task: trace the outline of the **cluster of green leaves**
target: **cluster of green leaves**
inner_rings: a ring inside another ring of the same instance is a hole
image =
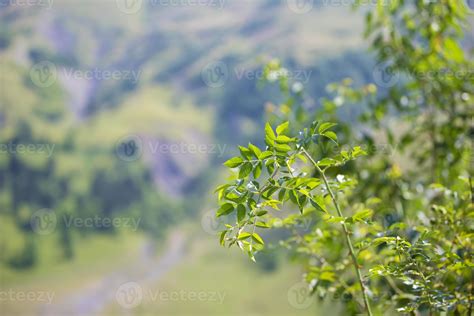
[[[221,233],[221,244],[238,245],[252,257],[264,247],[260,235],[254,236],[260,228],[291,228],[290,238],[281,235],[280,244],[295,253],[307,270],[305,277],[311,292],[322,298],[343,296],[347,313],[356,314],[365,309],[367,313],[424,313],[472,314],[474,298],[474,266],[472,240],[474,232],[472,123],[473,111],[474,82],[461,76],[441,75],[448,69],[455,73],[469,73],[473,64],[456,39],[461,38],[466,10],[458,1],[401,1],[381,2],[367,15],[367,32],[379,62],[390,63],[392,72],[400,74],[400,82],[379,92],[373,83],[356,89],[350,79],[329,86],[327,90],[334,94],[333,99],[322,99],[317,111],[310,111],[303,106],[305,95],[300,89],[294,90],[287,78],[277,78],[284,99],[268,120],[272,122],[290,121],[294,134],[290,133],[286,123],[278,125],[276,134],[268,124],[265,129],[265,150],[254,151],[255,146],[241,147],[241,156],[230,159],[226,165],[236,171],[235,182],[218,188],[219,198],[226,207],[225,211],[219,210],[218,215],[229,215],[236,211],[236,222]],[[353,103],[366,105],[369,110],[360,117],[363,129],[352,122],[341,121],[338,116],[340,108]],[[297,227],[303,218],[311,218],[311,228],[305,232]],[[279,63],[273,62],[265,67],[265,72],[278,72]],[[392,152],[380,150],[380,141]],[[352,160],[365,153],[368,158]],[[336,123],[312,123],[316,120]],[[432,71],[436,76],[424,76]],[[238,196],[243,200],[231,200]]]
[[[226,230],[221,233],[221,243],[231,246],[236,244],[248,253],[253,260],[255,251],[261,250],[264,243],[260,235],[256,232],[256,228],[272,228],[272,217],[269,211],[278,211],[288,202],[296,206],[302,215],[315,210],[327,215],[329,220],[327,188],[322,187],[323,181],[310,171],[308,158],[314,162],[323,173],[331,167],[339,166],[364,154],[360,147],[356,147],[348,151],[344,151],[333,157],[327,157],[316,162],[308,155],[308,151],[324,139],[328,140],[337,145],[337,137],[330,129],[335,124],[314,122],[295,137],[290,134],[289,122],[285,122],[274,129],[268,123],[265,128],[265,140],[266,146],[265,151],[250,143],[247,147],[240,146],[240,155],[232,158],[225,162],[226,166],[236,171],[234,182],[217,187],[218,199],[223,202],[217,212],[218,217],[225,215],[235,214],[235,225],[228,225]],[[341,176],[331,185],[337,190],[343,190],[354,183]]]

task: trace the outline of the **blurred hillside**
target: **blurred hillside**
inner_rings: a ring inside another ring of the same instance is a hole
[[[8,88],[2,95],[3,123],[10,133],[2,133],[3,140],[14,138],[20,121],[32,129],[31,135],[39,136],[38,130],[45,130],[45,139],[53,143],[67,141],[107,154],[122,137],[138,135],[149,143],[179,143],[211,144],[218,141],[229,146],[257,126],[262,115],[265,93],[257,90],[258,68],[272,56],[278,56],[293,66],[299,78],[310,80],[321,92],[326,83],[338,78],[334,65],[343,64],[345,59],[362,57],[342,56],[347,49],[356,49],[360,46],[361,20],[347,8],[323,7],[308,14],[299,14],[291,10],[285,2],[263,1],[223,1],[223,5],[171,6],[145,1],[139,11],[131,14],[114,1],[82,2],[72,1],[42,1],[29,6],[14,4],[3,7],[1,13],[2,35],[2,80]],[[174,195],[185,192],[192,179],[216,160],[222,161],[224,153],[213,155],[158,155],[154,153],[144,157],[155,183],[162,184],[164,192]],[[209,87],[203,77],[207,65],[222,61],[229,69],[225,85],[216,88]],[[52,84],[45,87],[37,86],[30,77],[45,63],[55,75]],[[65,153],[61,152],[56,168],[69,178],[74,169],[81,170]],[[102,73],[118,71],[121,77],[116,80],[104,79]],[[322,62],[322,67],[302,73],[308,66]],[[62,132],[53,132],[50,127],[53,116],[54,122]],[[24,110],[20,113],[15,103],[20,103]],[[223,126],[232,126],[232,131],[222,130]],[[317,29],[325,30],[317,36],[313,35]],[[65,135],[64,130],[71,130],[70,135]],[[104,156],[104,167],[109,163]],[[335,60],[326,65],[326,59]],[[25,100],[17,100],[20,94]]]
[[[28,249],[35,243],[28,238],[32,230],[28,222],[36,211],[45,208],[76,216],[132,214],[146,218],[140,227],[159,235],[181,216],[200,213],[212,206],[199,197],[210,190],[219,172],[217,167],[241,139],[253,139],[265,114],[265,103],[277,94],[275,87],[260,86],[261,65],[277,57],[286,65],[293,81],[308,90],[309,98],[302,101],[306,107],[315,107],[318,99],[327,95],[326,85],[350,76],[358,84],[372,82],[374,60],[363,47],[363,12],[353,12],[350,6],[327,5],[331,2],[316,1],[310,11],[291,1],[204,1],[198,2],[122,1],[33,0],[29,2],[2,2],[0,13],[1,85],[0,139],[3,144],[12,144],[0,158],[0,199],[2,216],[12,216],[20,230],[25,233],[24,250],[5,259],[15,265],[33,265]],[[22,154],[14,147],[22,143],[50,145],[50,154],[43,154],[35,147],[33,153]],[[62,229],[65,248],[73,245],[67,229]],[[359,109],[354,107],[339,114],[350,120]],[[465,40],[468,46],[473,43],[472,34]],[[72,249],[65,254],[72,257]]]
[[[263,253],[261,263],[250,268],[248,260],[213,248],[220,223],[214,220],[212,189],[224,175],[220,166],[244,140],[259,144],[257,134],[268,112],[281,106],[279,88],[262,85],[262,65],[278,58],[287,69],[295,90],[305,89],[307,96],[302,102],[305,107],[314,109],[322,97],[331,96],[325,86],[348,77],[352,78],[356,86],[373,81],[374,60],[363,41],[363,11],[353,12],[350,6],[328,5],[331,1],[315,0],[312,8],[297,6],[296,0],[209,0],[203,1],[115,0],[0,0],[0,290],[13,288],[28,291],[46,289],[58,295],[59,303],[40,315],[56,315],[63,308],[81,307],[89,315],[102,309],[113,315],[123,313],[123,306],[113,304],[103,289],[114,291],[109,285],[131,275],[150,280],[155,288],[162,286],[169,291],[191,287],[195,290],[216,289],[229,294],[226,303],[217,307],[202,303],[182,304],[146,302],[138,309],[142,314],[179,312],[184,315],[199,311],[203,314],[316,314],[321,308],[298,309],[288,304],[288,289],[298,284],[300,273],[291,267],[280,267],[281,253]],[[39,306],[13,301],[0,305],[0,310],[12,315],[37,314]],[[259,298],[244,289],[255,275],[252,269],[276,274],[258,285]],[[351,121],[360,109],[356,104],[338,114]],[[168,259],[166,246],[170,246],[172,260],[163,262],[155,258],[157,252]],[[230,274],[228,283],[215,278],[216,271]],[[472,31],[465,40],[465,46],[474,47],[474,36]],[[167,236],[172,228],[179,232]],[[334,305],[323,310],[334,311]]]

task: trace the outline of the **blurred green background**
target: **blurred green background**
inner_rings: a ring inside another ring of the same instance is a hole
[[[372,83],[374,62],[362,39],[363,12],[352,12],[350,5],[329,5],[323,1],[313,1],[310,11],[291,2],[275,0],[248,1],[70,0],[0,0],[0,314],[5,315],[308,315],[338,314],[338,299],[323,305],[314,298],[306,298],[298,265],[285,264],[289,254],[277,249],[264,253],[256,265],[237,252],[219,247],[216,236],[222,224],[214,218],[213,188],[226,174],[220,164],[234,153],[235,145],[251,140],[257,144],[262,143],[258,133],[272,104],[267,102],[279,91],[258,84],[263,64],[277,57],[287,66],[293,79],[303,85],[310,96],[304,106],[315,107],[315,100],[327,96],[325,85],[351,76],[356,83]],[[340,115],[350,120],[360,108],[345,109]]]

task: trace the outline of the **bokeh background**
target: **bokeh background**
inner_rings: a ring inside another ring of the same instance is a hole
[[[262,254],[256,264],[235,250],[219,247],[217,234],[224,224],[213,217],[216,208],[213,188],[228,175],[221,164],[235,152],[235,145],[251,142],[261,144],[260,132],[267,115],[274,107],[270,101],[279,88],[262,84],[262,66],[277,57],[287,67],[294,89],[305,89],[308,96],[304,101],[307,108],[316,108],[318,99],[330,96],[325,86],[350,76],[356,84],[377,83],[380,89],[388,88],[396,78],[376,64],[363,39],[364,9],[352,11],[351,1],[211,0],[0,0],[0,315],[310,315],[337,314],[340,297],[322,304],[307,295],[298,265],[288,263],[289,255],[276,247]],[[341,111],[340,116],[350,121],[362,110],[355,105]],[[474,39],[472,31],[465,39],[467,47],[473,47]]]

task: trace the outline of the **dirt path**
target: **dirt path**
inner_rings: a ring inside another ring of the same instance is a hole
[[[43,305],[40,309],[37,314],[43,316],[91,316],[98,315],[110,304],[118,304],[116,300],[116,293],[120,286],[129,282],[135,282],[143,286],[157,282],[171,269],[181,260],[184,254],[185,236],[183,232],[176,231],[171,233],[168,239],[166,248],[160,257],[155,257],[153,244],[150,240],[143,246],[142,253],[135,263],[123,269],[112,272],[93,284],[90,284],[79,291],[70,295],[58,302],[54,302],[50,305]],[[127,315],[128,311],[124,309],[124,315]]]

